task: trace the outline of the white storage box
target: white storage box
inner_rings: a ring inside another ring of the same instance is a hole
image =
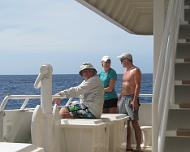
[[[60,128],[60,133],[59,137],[61,143],[58,144],[62,147],[59,147],[59,148],[61,152],[108,152],[109,136],[109,128],[107,123],[105,123],[100,119],[61,119],[61,124],[59,124]]]
[[[3,152],[44,152],[44,149],[42,148],[37,147],[31,144],[15,143],[10,143],[0,142],[0,150]]]
[[[109,135],[109,152],[119,152],[123,143],[126,143],[126,127],[128,116],[124,114],[102,114],[101,118],[104,119],[102,120],[109,123],[109,128],[110,132]]]

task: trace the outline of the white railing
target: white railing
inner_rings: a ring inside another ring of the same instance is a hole
[[[139,97],[152,97],[154,95],[150,94],[146,94],[142,93],[144,94],[139,94]]]
[[[20,110],[24,110],[25,109],[27,104],[28,104],[29,100],[35,99],[39,99],[40,101],[41,96],[39,95],[8,95],[10,96],[6,96],[3,100],[0,106],[0,111],[3,111],[10,100],[24,100],[22,106],[21,105]],[[53,97],[52,101],[53,99],[57,98],[61,98],[61,99],[63,98],[57,95],[52,95],[52,99]]]
[[[158,124],[162,124],[157,128],[158,130],[157,135],[153,135],[153,138],[158,138],[158,146],[156,150],[154,151],[163,152],[164,148],[165,136],[168,113],[168,111],[170,102],[174,103],[174,88],[174,67],[175,59],[176,47],[178,36],[180,17],[182,5],[182,0],[169,0],[168,8],[167,13],[165,25],[162,38],[162,42],[160,54],[158,62],[158,70],[156,71],[154,87],[153,92],[153,102],[158,102],[158,116],[157,121],[158,119]]]
[[[40,100],[41,96],[39,95],[8,95],[10,96],[6,96],[3,100],[0,106],[0,112],[3,111],[10,100],[23,100],[23,104],[21,106],[19,110],[24,110],[26,107],[29,101],[29,100],[38,99]],[[152,96],[152,94],[140,94],[139,97],[146,97],[151,98]],[[52,95],[52,100],[56,98],[64,99],[62,98],[64,97],[60,97],[59,95]],[[71,98],[68,100],[72,100],[72,98]]]

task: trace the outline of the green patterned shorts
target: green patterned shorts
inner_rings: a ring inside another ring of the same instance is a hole
[[[76,118],[92,119],[93,119],[97,118],[89,111],[88,106],[87,108],[84,104],[80,103],[74,103],[76,104],[72,104],[66,107],[72,116]]]

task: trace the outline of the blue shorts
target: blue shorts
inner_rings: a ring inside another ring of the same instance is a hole
[[[119,113],[123,114],[127,114],[130,118],[130,120],[137,120],[138,122],[139,118],[138,114],[139,108],[134,110],[133,109],[132,105],[131,104],[131,103],[133,99],[133,95],[126,95],[128,96],[123,96],[120,101],[121,103],[120,107],[119,108]],[[139,104],[139,100],[138,98],[138,102]]]
[[[80,103],[74,103],[76,104],[72,104],[66,107],[69,112],[70,112],[71,116],[75,117],[76,118],[80,118],[91,119],[95,119],[95,116],[89,111],[88,106],[87,108],[84,104]]]

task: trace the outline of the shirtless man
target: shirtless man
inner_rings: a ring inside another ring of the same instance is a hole
[[[123,75],[123,79],[121,93],[119,97],[120,105],[119,109],[119,113],[123,113],[128,115],[130,118],[127,123],[127,142],[126,151],[132,151],[141,152],[141,146],[140,148],[141,140],[141,130],[138,121],[138,112],[140,103],[139,102],[139,96],[141,80],[141,73],[139,68],[133,65],[132,55],[127,53],[124,53],[119,56],[121,63],[126,70]],[[136,144],[136,150],[133,150],[131,146],[131,127],[130,125],[131,123],[135,132]]]

